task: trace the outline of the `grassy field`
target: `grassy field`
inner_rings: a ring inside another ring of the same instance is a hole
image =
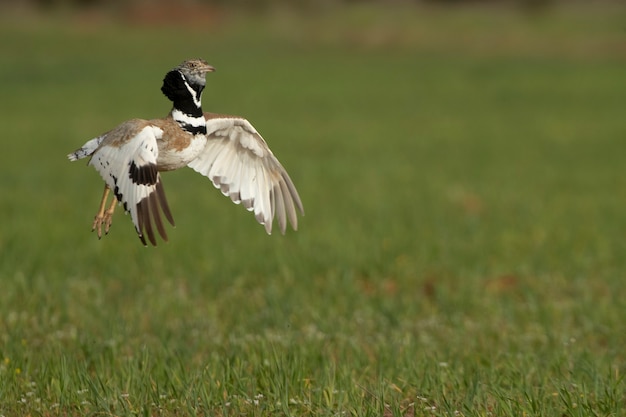
[[[512,11],[479,9],[349,10],[305,19],[281,14],[221,21],[215,30],[139,27],[64,18],[11,21],[5,16],[0,29],[0,111],[2,122],[0,205],[0,415],[199,416],[626,416],[626,53],[623,26],[626,8],[558,11],[532,18]],[[163,179],[178,227],[169,231],[170,242],[151,249],[141,246],[128,217],[117,213],[111,233],[100,241],[89,231],[103,185],[94,169],[67,161],[64,155],[127,118],[163,116],[170,108],[158,89],[164,72],[184,59],[199,56],[216,66],[204,95],[205,110],[245,115],[261,131],[296,183],[306,209],[299,232],[268,236],[249,213],[231,203],[191,169],[166,174]]]

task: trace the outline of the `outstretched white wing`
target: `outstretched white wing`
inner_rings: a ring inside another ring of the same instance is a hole
[[[241,203],[248,211],[253,211],[258,222],[264,225],[267,233],[271,235],[273,219],[276,218],[281,233],[285,233],[287,221],[297,230],[297,210],[304,214],[302,203],[295,187],[286,171],[273,154],[262,137],[246,119],[234,116],[227,116],[205,113],[207,128],[207,144],[198,157],[187,165],[212,180],[215,187],[237,204]]]
[[[157,245],[153,228],[153,223],[163,239],[167,241],[167,236],[161,219],[160,210],[162,210],[169,222],[174,225],[157,168],[158,147],[157,140],[161,139],[163,132],[159,127],[150,124],[146,121],[136,119],[124,123],[113,130],[98,138],[96,142],[90,141],[82,148],[70,155],[70,159],[79,159],[91,154],[89,165],[94,166],[116,197],[123,205],[126,212],[130,212],[132,221],[141,240],[146,245],[144,233],[153,245]],[[89,149],[81,150],[86,147],[93,147],[97,144],[96,150]]]

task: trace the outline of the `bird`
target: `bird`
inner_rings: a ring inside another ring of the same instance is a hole
[[[295,186],[285,169],[274,155],[263,138],[247,119],[239,116],[202,112],[201,97],[206,84],[206,74],[216,70],[203,59],[189,59],[167,72],[160,91],[173,103],[167,117],[147,120],[141,119],[127,120],[111,130],[88,141],[81,147],[67,156],[70,161],[88,158],[88,165],[93,166],[105,182],[103,195],[92,225],[99,239],[110,231],[115,207],[120,204],[130,216],[142,245],[147,246],[146,237],[153,246],[157,246],[155,229],[165,242],[169,239],[161,215],[174,227],[175,223],[167,201],[160,172],[176,170],[187,166],[211,180],[214,186],[235,203],[243,205],[270,234],[275,218],[283,235],[289,222],[295,231],[298,226],[297,212],[304,216],[304,208]],[[106,204],[111,190],[114,196],[110,204]]]

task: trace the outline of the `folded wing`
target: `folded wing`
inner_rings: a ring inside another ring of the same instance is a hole
[[[302,203],[295,187],[287,172],[273,154],[262,137],[248,121],[242,118],[205,113],[208,140],[203,152],[187,166],[212,180],[215,187],[219,189],[235,203],[242,204],[248,211],[253,211],[258,222],[264,225],[267,233],[271,234],[273,221],[275,217],[281,233],[285,233],[287,222],[297,231],[297,211],[304,215]]]

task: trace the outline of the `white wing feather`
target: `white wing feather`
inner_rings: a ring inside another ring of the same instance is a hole
[[[208,140],[203,152],[187,166],[212,180],[215,187],[219,189],[236,204],[242,203],[249,211],[253,211],[258,222],[264,225],[267,233],[271,235],[273,219],[276,217],[280,231],[285,234],[287,219],[295,231],[297,228],[296,210],[303,214],[304,210],[300,198],[294,185],[286,171],[273,154],[262,137],[248,121],[242,118],[205,113]]]
[[[95,167],[110,189],[114,191],[117,198],[123,205],[125,210],[130,213],[132,221],[141,240],[145,244],[144,231],[152,244],[156,245],[152,223],[154,223],[162,237],[167,240],[160,216],[159,206],[172,225],[173,221],[166,201],[159,174],[156,169],[158,153],[157,140],[162,137],[163,132],[160,128],[148,124],[133,131],[133,125],[126,123],[104,135],[104,140],[100,139],[99,147],[93,153],[89,164]]]

